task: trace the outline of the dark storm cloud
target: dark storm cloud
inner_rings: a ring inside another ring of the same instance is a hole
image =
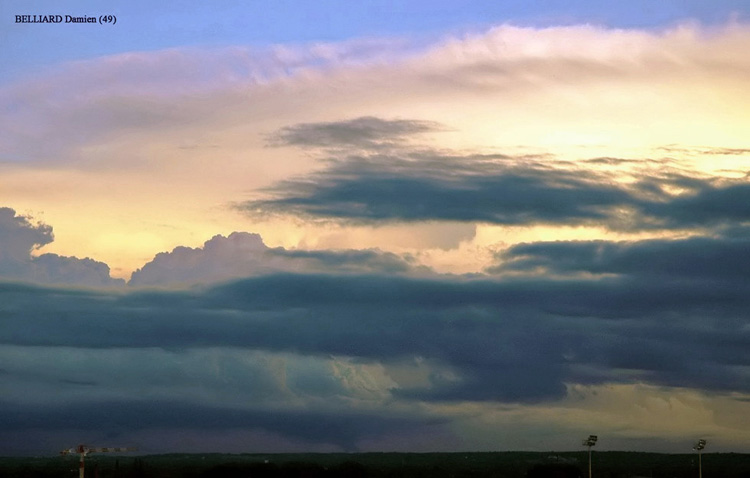
[[[732,180],[706,177],[662,161],[656,169],[654,161],[611,158],[595,158],[577,163],[562,161],[545,161],[540,157],[513,157],[502,155],[455,154],[413,146],[395,140],[417,132],[438,129],[413,120],[388,121],[376,118],[361,118],[351,121],[294,125],[281,130],[273,136],[277,145],[324,146],[336,151],[335,157],[327,159],[327,168],[303,177],[282,182],[265,191],[267,197],[241,203],[238,208],[252,215],[282,214],[356,222],[460,221],[510,225],[541,224],[603,225],[616,230],[668,229],[712,227],[738,221],[750,221],[750,186],[746,178]],[[744,149],[711,149],[710,154],[743,154]],[[627,168],[619,172],[585,169],[581,166]],[[626,182],[620,179],[624,173],[633,179]],[[375,145],[391,145],[387,152]]]
[[[750,287],[744,267],[750,258],[747,230],[733,226],[723,236],[618,243],[599,241],[518,244],[499,256],[494,278],[445,277],[424,279],[384,274],[357,275],[291,274],[262,275],[186,290],[74,290],[0,281],[0,355],[5,363],[0,381],[6,393],[0,415],[9,437],[33,426],[50,430],[103,430],[124,435],[142,429],[197,429],[244,428],[266,431],[291,442],[322,443],[353,451],[359,442],[397,434],[434,425],[434,414],[408,412],[411,401],[436,402],[471,400],[530,404],[564,397],[567,384],[642,383],[720,392],[750,392],[750,330],[747,326],[750,307]],[[347,364],[381,364],[387,376],[388,364],[425,361],[428,374],[419,381],[385,379],[360,385],[358,371],[338,372],[335,357],[346,357]],[[307,405],[304,410],[280,406],[268,410],[268,403],[286,403],[290,394]],[[284,251],[325,262],[342,260],[323,253]],[[149,389],[149,396],[126,392],[134,386]]]
[[[401,274],[412,265],[402,257],[376,251],[296,251],[267,248],[257,235],[239,233],[209,240],[202,249],[179,248],[159,256],[148,266],[153,277],[187,278],[191,268],[171,269],[174,264],[190,264],[203,275],[237,264],[257,274],[184,290],[122,289],[74,289],[8,281],[0,282],[0,355],[4,363],[0,379],[5,393],[1,416],[10,434],[34,426],[61,431],[75,426],[123,433],[140,429],[182,427],[197,429],[242,427],[264,430],[290,441],[317,442],[352,451],[359,441],[400,433],[403,412],[385,412],[387,405],[472,400],[513,403],[533,403],[563,398],[567,385],[635,382],[721,392],[750,392],[748,311],[750,307],[750,286],[744,266],[750,262],[747,227],[733,223],[711,237],[631,242],[584,241],[519,244],[501,254],[489,277],[430,276],[424,279]],[[476,156],[466,171],[481,185],[481,172],[496,168],[536,192],[549,185],[561,209],[580,207],[581,200],[566,204],[562,197],[590,188],[606,191],[604,176],[555,169],[529,159],[526,166],[506,157]],[[672,209],[671,216],[685,206],[665,200],[664,185],[682,188],[684,197],[707,205],[715,191],[743,190],[738,184],[713,182],[672,173],[641,180],[627,191],[614,184],[615,198]],[[441,163],[446,158],[427,155],[411,161],[391,160],[390,167],[410,177],[414,167],[428,180],[467,187],[466,179]],[[12,222],[30,234],[22,251],[46,238],[44,231],[24,220]],[[414,381],[415,368],[396,380],[387,369],[419,360],[426,364]],[[431,426],[434,416],[427,412],[411,416],[413,428]],[[148,396],[127,392],[133,387],[149,390]],[[363,158],[359,166],[373,169],[372,158]],[[376,374],[356,368],[375,364]],[[425,161],[434,164],[429,172],[421,172]],[[286,404],[268,412],[269,402]],[[288,404],[306,403],[305,412]],[[85,408],[87,418],[73,419]],[[350,163],[354,175],[363,169]]]
[[[273,198],[246,202],[239,208],[252,213],[288,213],[309,217],[324,217],[355,221],[426,221],[430,220],[473,221],[502,224],[602,222],[611,218],[613,209],[638,202],[636,196],[625,187],[612,184],[595,172],[565,170],[533,161],[513,162],[502,156],[489,157],[476,155],[463,157],[422,154],[413,159],[380,155],[366,158],[353,156],[343,163],[333,163],[329,169],[305,179],[284,182],[270,192]]]
[[[344,451],[356,451],[358,442],[365,438],[373,438],[385,433],[396,433],[425,426],[436,422],[435,418],[419,418],[397,413],[388,416],[349,412],[340,409],[335,413],[327,413],[304,411],[235,410],[219,406],[203,406],[174,402],[138,402],[120,401],[66,405],[56,409],[34,407],[0,401],[0,418],[6,432],[31,428],[51,430],[106,430],[113,435],[140,429],[188,429],[197,428],[205,430],[242,428],[266,431],[282,435],[286,438],[310,443],[334,445]]]
[[[694,192],[678,196],[665,201],[644,202],[641,206],[641,211],[645,216],[654,218],[667,227],[692,227],[750,221],[750,183],[743,181],[726,184],[716,184],[706,183]]]
[[[32,257],[32,252],[54,241],[52,227],[41,223],[33,223],[30,218],[16,214],[15,210],[3,206],[0,210],[0,278],[30,281],[36,283],[93,286],[124,285],[124,281],[110,278],[110,268],[106,264],[87,258],[66,257],[48,253]]]
[[[443,129],[442,125],[431,121],[411,120],[387,120],[375,117],[362,117],[345,121],[319,123],[303,123],[282,128],[268,137],[269,144],[273,146],[281,146],[288,145],[293,146],[339,148],[344,147],[371,148],[400,142],[408,135],[433,131],[439,131]]]
[[[648,379],[661,384],[715,389],[727,388],[732,381],[748,380],[746,376],[735,367],[747,365],[742,352],[750,345],[750,334],[744,294],[748,294],[747,265],[750,261],[750,240],[733,229],[731,233],[718,237],[696,237],[679,240],[649,240],[630,242],[586,241],[562,241],[519,244],[498,255],[499,264],[489,271],[500,273],[525,273],[532,277],[540,274],[575,277],[582,273],[605,277],[599,281],[618,285],[622,293],[589,297],[588,306],[604,306],[598,299],[608,300],[611,311],[620,310],[609,317],[641,321],[627,326],[615,337],[606,337],[603,342],[592,341],[589,353],[603,367],[643,370],[647,372]],[[559,310],[568,309],[569,316],[585,316],[590,312],[577,301],[560,297]],[[653,318],[642,322],[643,317]]]
[[[511,401],[531,401],[560,397],[568,381],[620,381],[619,368],[636,369],[644,380],[722,390],[750,390],[739,366],[750,365],[746,352],[750,339],[746,326],[750,287],[745,281],[715,280],[718,273],[697,274],[689,280],[650,273],[646,260],[639,272],[619,277],[558,280],[535,278],[492,280],[425,280],[378,276],[273,275],[247,279],[208,288],[181,292],[145,291],[122,294],[90,294],[5,284],[1,292],[7,299],[0,308],[0,343],[18,345],[146,348],[235,347],[323,356],[351,356],[374,362],[413,357],[431,358],[458,371],[455,380],[435,375],[429,388],[395,392],[427,399],[471,399]],[[579,366],[601,372],[583,374]]]
[[[513,246],[498,256],[502,263],[490,270],[494,272],[513,271],[532,271],[539,269],[558,274],[585,272],[596,274],[620,274],[644,279],[699,280],[716,280],[731,282],[748,278],[747,266],[750,262],[750,238],[745,237],[696,237],[679,240],[648,240],[632,242],[588,241],[564,241],[525,243]]]

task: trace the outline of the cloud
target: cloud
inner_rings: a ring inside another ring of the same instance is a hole
[[[199,430],[220,440],[215,443],[195,445],[198,451],[243,451],[266,447],[272,452],[297,450],[356,451],[361,440],[375,440],[383,434],[399,434],[406,429],[417,430],[434,423],[437,418],[423,413],[406,412],[403,406],[389,406],[391,381],[379,367],[343,357],[322,357],[230,347],[205,347],[181,349],[154,347],[89,348],[76,345],[56,347],[31,347],[0,345],[0,357],[10,366],[3,380],[2,417],[5,436],[22,436],[30,427],[54,435],[76,432],[80,441],[81,434],[124,438],[144,452],[174,452],[174,442],[160,443],[147,435],[159,436],[181,430]],[[216,443],[224,443],[228,429],[241,431],[246,441],[223,450]],[[12,449],[24,453],[39,447],[17,438]],[[274,444],[255,441],[274,436]]]
[[[518,137],[511,144],[530,143],[529,129],[546,129],[556,124],[564,133],[611,132],[618,126],[627,137],[642,133],[644,121],[658,130],[662,145],[676,143],[672,128],[693,122],[700,132],[694,140],[709,140],[733,107],[745,107],[743,98],[724,96],[746,82],[750,66],[744,47],[750,38],[747,24],[732,23],[720,28],[685,23],[662,31],[605,29],[587,25],[541,28],[502,25],[460,37],[446,37],[427,46],[416,41],[387,39],[363,39],[346,42],[279,45],[264,49],[241,46],[214,48],[175,48],[152,52],[132,52],[64,65],[0,89],[0,102],[7,113],[0,122],[0,140],[6,147],[4,162],[67,162],[88,152],[87,146],[107,147],[125,135],[137,135],[149,145],[161,144],[167,131],[189,138],[193,131],[222,132],[243,124],[251,125],[240,132],[256,134],[267,126],[258,112],[284,120],[307,115],[302,126],[276,133],[277,141],[324,145],[344,137],[361,144],[378,125],[367,118],[424,110],[426,103],[448,113],[402,126],[419,131],[429,130],[451,117],[475,116],[486,122],[484,106],[493,109],[498,129],[481,125],[495,136],[498,131]],[[361,121],[345,129],[335,119],[346,111],[357,111]],[[690,114],[682,117],[670,107],[677,101],[690,105]],[[556,111],[564,111],[568,126],[549,120],[561,115]],[[524,124],[531,116],[519,112],[519,105],[526,106],[536,124]],[[720,145],[728,150],[746,149],[735,145]],[[331,127],[322,129],[321,116]],[[552,113],[549,104],[558,105]]]
[[[238,105],[257,105],[255,100],[248,101],[248,90],[253,97],[266,95],[290,79],[304,83],[332,70],[363,67],[379,61],[407,56],[415,47],[403,41],[391,39],[358,39],[336,43],[312,43],[298,46],[282,45],[260,48],[238,45],[216,48],[181,47],[149,52],[128,52],[94,59],[69,62],[46,70],[44,75],[0,86],[0,102],[8,113],[0,119],[0,142],[6,146],[2,161],[16,163],[40,162],[53,164],[80,159],[92,143],[101,146],[117,142],[125,135],[146,135],[152,141],[151,133],[158,130],[162,138],[166,131],[177,132],[179,137],[186,127],[207,131],[233,127],[231,110]],[[257,119],[256,114],[246,111],[241,115],[249,120]],[[280,105],[277,97],[269,103],[273,109]],[[35,141],[44,136],[45,142]]]
[[[32,427],[57,432],[73,429],[99,435],[98,430],[108,430],[106,438],[125,436],[133,437],[137,432],[155,430],[200,430],[209,436],[229,429],[250,430],[261,436],[266,435],[276,436],[279,442],[273,452],[303,445],[305,450],[318,449],[330,452],[353,452],[358,450],[358,442],[365,439],[374,439],[385,433],[397,434],[404,430],[423,428],[432,421],[405,416],[387,417],[381,413],[374,415],[363,413],[318,413],[306,411],[279,411],[267,410],[259,411],[235,410],[219,407],[187,405],[183,403],[163,402],[126,402],[114,400],[93,406],[76,404],[60,407],[54,410],[34,408],[16,405],[4,407],[0,416],[7,425],[3,433],[9,434]],[[256,446],[263,447],[262,443],[249,442],[229,445],[236,452],[257,451]],[[139,452],[167,452],[174,451],[141,435],[141,440],[146,441],[152,447]],[[213,451],[226,453],[227,449],[207,442],[197,447],[200,452]],[[28,444],[14,443],[13,448],[20,448]]]
[[[3,268],[14,269],[21,267],[11,265],[15,263],[21,263],[29,260],[31,251],[53,241],[52,227],[41,224],[32,224],[26,217],[17,216],[13,209],[2,207],[0,211],[0,239],[2,243],[0,250]]]
[[[212,347],[173,349],[150,347],[87,348],[76,345],[31,348],[11,345],[0,346],[0,354],[9,365],[6,376],[8,387],[4,400],[44,407],[48,405],[49,397],[54,396],[56,403],[67,405],[115,400],[126,402],[179,401],[193,406],[214,407],[220,402],[225,409],[261,409],[298,410],[302,403],[320,410],[346,405],[354,408],[388,400],[393,382],[387,377],[380,366],[360,363],[344,357],[323,357],[231,347]],[[54,362],[56,366],[44,368],[44,364]]]
[[[613,274],[652,281],[665,279],[681,281],[698,280],[717,280],[723,282],[733,282],[746,276],[747,272],[744,266],[750,259],[750,241],[745,237],[692,237],[679,240],[647,240],[631,242],[591,241],[563,241],[526,243],[513,246],[498,254],[499,265],[489,270],[493,272],[521,272],[561,274],[589,273],[599,275]]]
[[[203,248],[180,250],[158,257],[150,264],[166,278],[185,277],[190,268],[168,271],[173,260],[212,275],[235,259],[251,276],[182,289],[72,289],[8,282],[0,283],[0,351],[6,436],[19,437],[34,424],[54,435],[75,425],[88,433],[105,429],[111,436],[138,437],[150,430],[237,430],[251,442],[261,436],[274,436],[279,451],[314,446],[347,451],[382,445],[405,429],[432,431],[443,440],[432,447],[454,447],[458,430],[478,434],[471,443],[480,447],[487,420],[512,423],[523,436],[522,424],[538,428],[532,414],[557,407],[557,430],[574,429],[582,413],[572,401],[576,390],[645,385],[650,390],[686,390],[732,402],[749,394],[747,313],[750,295],[742,267],[747,237],[736,227],[721,236],[630,242],[592,241],[524,244],[511,247],[499,256],[495,277],[413,276],[396,274],[378,265],[383,258],[367,251],[322,252],[268,249],[257,235],[242,233],[211,239]],[[279,274],[267,267],[275,261],[302,261],[303,271]],[[364,273],[338,273],[351,265],[358,272],[364,263]],[[318,264],[336,264],[328,273],[321,273]],[[636,431],[617,435],[624,444]],[[83,419],[70,419],[83,409],[89,410]],[[654,435],[641,423],[638,433]]]
[[[375,117],[361,117],[352,120],[322,123],[306,123],[289,126],[280,129],[269,137],[270,144],[276,146],[331,147],[339,148],[344,147],[373,148],[400,142],[406,137],[419,133],[442,130],[442,126],[435,122],[412,120],[387,120]]]
[[[43,284],[51,284],[87,286],[106,286],[123,285],[124,281],[110,278],[109,268],[106,264],[88,258],[80,259],[73,257],[65,257],[49,253],[32,257],[32,252],[54,241],[52,227],[41,223],[34,224],[28,217],[17,215],[13,209],[4,207],[0,209],[0,278],[27,281]]]
[[[100,229],[102,218],[117,218],[122,231],[144,230],[143,242],[173,230],[168,247],[154,239],[153,251],[239,229],[247,219],[211,207],[250,197],[239,209],[256,215],[289,215],[316,221],[321,230],[333,219],[344,236],[352,223],[421,225],[424,221],[510,226],[601,226],[609,231],[683,236],[642,242],[538,243],[509,247],[489,276],[439,276],[420,272],[411,258],[374,249],[326,251],[267,247],[257,234],[218,235],[198,248],[179,247],[157,256],[133,275],[133,289],[68,288],[69,284],[106,282],[105,265],[84,259],[33,253],[52,240],[52,229],[4,209],[0,214],[4,279],[0,284],[0,339],[3,440],[17,446],[35,425],[58,437],[78,425],[85,435],[135,437],[153,429],[173,438],[175,429],[215,437],[228,428],[256,442],[271,436],[282,450],[311,447],[319,435],[326,451],[388,445],[388,438],[434,432],[442,447],[496,446],[499,433],[510,447],[509,429],[531,437],[578,430],[580,423],[596,423],[618,437],[657,436],[648,419],[663,410],[653,406],[638,425],[611,421],[612,414],[570,402],[581,389],[592,397],[607,387],[646,387],[636,396],[661,399],[664,391],[709,397],[745,414],[748,392],[748,287],[744,271],[748,213],[744,114],[749,106],[741,94],[749,75],[747,24],[710,29],[688,24],[663,32],[609,30],[586,26],[538,29],[503,26],[402,54],[386,46],[305,45],[257,54],[253,49],[177,50],[128,54],[81,63],[1,89],[3,169],[12,196],[42,198],[35,209],[56,208],[83,240],[96,237],[121,258],[137,240]],[[653,161],[643,152],[667,143],[669,159]],[[632,402],[626,392],[605,394],[615,407]],[[481,240],[488,244],[506,240],[501,232]],[[320,245],[314,231],[300,241]],[[688,422],[694,408],[674,417]],[[518,153],[533,144],[538,155]],[[742,431],[733,443],[748,443]],[[148,289],[149,285],[193,287]]]
[[[457,155],[404,151],[401,156],[378,155],[348,157],[334,163],[326,170],[298,180],[285,181],[269,191],[274,197],[243,203],[240,208],[254,213],[274,212],[357,221],[473,221],[503,224],[522,224],[540,222],[558,223],[603,220],[608,216],[606,210],[633,201],[632,195],[625,188],[603,183],[596,173],[566,170],[547,166],[538,161],[518,162],[510,160],[505,156]]]
[[[121,276],[142,265],[145,257],[182,245],[194,246],[217,233],[246,230],[246,219],[222,207],[250,198],[265,211],[351,221],[383,222],[441,220],[444,216],[503,224],[527,224],[531,221],[559,224],[565,214],[578,224],[596,220],[623,202],[623,185],[608,180],[592,185],[600,198],[581,198],[580,206],[572,205],[576,192],[563,190],[537,175],[529,179],[532,188],[549,191],[549,200],[543,205],[516,206],[492,186],[513,188],[490,167],[486,183],[467,177],[427,179],[418,171],[396,184],[393,171],[372,168],[379,190],[344,191],[364,185],[364,176],[338,177],[346,172],[324,163],[321,176],[310,176],[333,147],[342,152],[329,161],[347,162],[373,150],[413,162],[416,148],[403,152],[406,145],[429,141],[426,154],[458,165],[436,171],[459,175],[471,156],[501,152],[512,157],[525,148],[566,158],[596,156],[642,158],[661,145],[695,145],[739,153],[712,157],[711,165],[743,162],[746,98],[741,95],[750,70],[745,46],[750,34],[747,24],[731,23],[717,28],[685,23],[665,30],[617,30],[584,25],[548,28],[523,28],[506,24],[460,36],[446,36],[429,43],[386,39],[326,44],[284,45],[261,50],[243,46],[208,49],[185,48],[129,53],[62,65],[0,88],[2,167],[8,185],[6,202],[58,217],[55,250],[62,255],[87,255],[106,262]],[[409,194],[411,185],[415,188],[409,200],[426,213],[400,211],[388,192]],[[268,138],[282,144],[307,145],[305,151],[266,147]],[[496,194],[509,203],[503,210],[491,209],[485,203]],[[416,195],[434,193],[445,215]],[[288,217],[276,218],[266,229],[289,227]],[[304,190],[283,191],[283,180],[290,179]],[[132,240],[135,230],[151,235],[151,240]],[[310,230],[305,239],[314,244],[321,232]],[[457,194],[462,187],[476,189],[472,197]],[[272,245],[297,246],[294,237]],[[478,201],[476,214],[462,198]],[[263,195],[276,184],[278,195]],[[270,241],[271,235],[254,226]],[[107,232],[100,230],[106,216]]]
[[[694,237],[676,240],[648,240],[628,242],[592,241],[562,241],[518,244],[498,254],[498,264],[489,271],[504,274],[520,273],[527,277],[547,277],[566,278],[595,277],[602,281],[611,281],[635,296],[627,304],[619,294],[611,295],[612,308],[620,308],[619,318],[635,318],[651,314],[664,316],[665,323],[655,322],[644,328],[636,327],[629,333],[629,339],[610,344],[608,367],[649,371],[650,380],[671,385],[689,385],[709,388],[720,387],[719,383],[740,379],[736,365],[742,350],[747,344],[746,315],[743,311],[744,278],[748,275],[743,265],[749,261],[747,236],[730,235],[717,237]],[[559,308],[571,307],[568,315],[575,316],[590,313],[574,305],[576,299],[560,298]],[[667,318],[672,317],[683,324],[683,328],[673,329],[673,321]],[[699,333],[693,337],[684,331],[692,327]],[[718,370],[710,363],[723,363]],[[709,353],[704,345],[709,344],[713,351]],[[701,336],[699,330],[705,330],[707,335]],[[690,377],[682,376],[688,369]],[[653,347],[655,342],[660,342],[660,347]],[[675,341],[667,340],[670,335]]]
[[[396,393],[433,400],[447,399],[521,401],[560,398],[567,382],[595,383],[632,380],[709,389],[747,391],[741,365],[747,365],[745,315],[750,291],[740,282],[727,287],[727,281],[652,278],[550,279],[542,277],[497,280],[421,279],[387,276],[337,276],[304,274],[255,277],[201,289],[177,291],[142,291],[113,296],[96,293],[61,294],[53,290],[5,286],[3,292],[8,299],[1,339],[6,343],[30,346],[58,346],[74,343],[81,347],[106,348],[121,347],[181,349],[200,347],[234,347],[319,356],[347,356],[375,363],[423,356],[446,370],[431,377],[429,387],[404,387]]]
[[[685,155],[692,155],[731,156],[746,156],[750,153],[750,149],[746,148],[731,148],[709,147],[684,147],[677,145],[670,145],[657,148],[667,153],[684,156]]]
[[[741,223],[750,221],[750,183],[745,179],[725,184],[705,184],[695,192],[677,196],[665,202],[652,202],[643,204],[642,208],[644,215],[655,218],[667,227],[692,227],[709,226],[719,224]]]
[[[151,261],[133,273],[129,285],[137,286],[170,285],[208,283],[281,272],[371,273],[387,273],[400,274],[428,272],[426,268],[416,266],[410,258],[375,250],[316,251],[306,250],[290,250],[267,247],[258,234],[235,232],[226,237],[218,235],[205,242],[202,248],[179,247],[168,253],[160,253]]]
[[[309,218],[329,218],[353,222],[386,222],[461,221],[508,225],[563,224],[602,225],[614,230],[678,229],[724,225],[739,221],[750,221],[750,186],[746,178],[736,179],[708,177],[696,171],[680,170],[666,162],[662,163],[662,171],[654,172],[649,161],[638,163],[599,158],[579,164],[567,161],[543,161],[539,158],[517,157],[498,155],[452,154],[404,146],[389,153],[343,154],[330,162],[327,168],[304,177],[284,181],[266,191],[271,197],[244,202],[238,206],[241,210],[257,215],[277,213]],[[623,166],[613,171],[585,168],[581,165]]]

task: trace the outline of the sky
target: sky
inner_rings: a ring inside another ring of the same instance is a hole
[[[688,453],[699,437],[707,440],[706,451],[750,453],[750,147],[750,9],[744,1],[535,1],[108,2],[9,1],[0,3],[0,375],[0,455],[50,455],[75,445],[136,447],[142,452],[579,451],[583,437],[598,434],[597,449]],[[16,15],[116,16],[116,24],[16,23]]]

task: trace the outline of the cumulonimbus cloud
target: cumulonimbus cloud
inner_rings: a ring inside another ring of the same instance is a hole
[[[437,381],[426,391],[401,391],[435,399],[530,400],[559,397],[568,381],[630,381],[636,369],[640,380],[710,389],[748,391],[739,379],[743,372],[733,365],[745,362],[746,335],[743,331],[748,292],[742,284],[719,281],[712,275],[666,280],[644,264],[640,274],[601,279],[528,277],[497,280],[415,279],[378,275],[361,276],[309,275],[267,275],[189,291],[142,291],[109,297],[100,293],[61,294],[52,290],[5,286],[4,295],[18,305],[6,313],[2,341],[25,346],[59,346],[73,342],[82,347],[170,348],[233,347],[326,356],[348,356],[381,363],[400,357],[424,357],[451,366],[457,375],[455,380]],[[620,369],[632,369],[631,374],[620,375]],[[599,376],[581,372],[596,369]],[[690,366],[697,359],[701,367]]]
[[[596,242],[538,243],[508,248],[493,276],[466,278],[451,276],[422,278],[395,274],[383,268],[365,268],[366,273],[272,272],[186,289],[72,289],[7,282],[0,283],[0,355],[3,365],[0,375],[7,386],[3,404],[9,426],[5,434],[22,433],[29,423],[53,429],[102,426],[114,433],[134,433],[150,427],[252,427],[305,443],[311,436],[288,429],[289,422],[304,423],[317,430],[346,417],[359,425],[320,432],[318,439],[334,449],[355,450],[359,442],[398,432],[402,417],[410,417],[410,426],[423,430],[450,417],[422,409],[427,404],[469,403],[536,404],[565,399],[570,386],[645,383],[655,387],[676,387],[732,396],[749,394],[746,317],[750,294],[741,267],[747,244],[742,231],[734,227],[723,236],[623,243]],[[194,267],[226,266],[226,257],[242,256],[224,242],[268,252],[258,236],[239,234],[231,238],[215,237],[202,249],[173,252],[156,259],[153,265],[167,270],[170,257],[195,258]],[[358,264],[381,259],[302,251],[275,250],[272,257]],[[89,413],[84,421],[69,419],[84,404]],[[187,269],[171,274],[182,278]]]
[[[133,273],[129,285],[136,286],[197,285],[241,278],[287,272],[306,273],[321,272],[342,274],[371,273],[410,274],[427,273],[427,268],[418,266],[410,257],[376,250],[344,250],[340,251],[288,250],[280,247],[272,248],[266,246],[258,234],[235,232],[226,237],[218,235],[209,240],[200,248],[179,247],[170,252],[159,253],[152,260]]]
[[[92,286],[109,286],[124,285],[124,280],[110,278],[110,269],[106,264],[87,258],[65,257],[49,253],[33,256],[32,252],[54,241],[52,227],[42,223],[34,223],[27,217],[19,215],[12,208],[2,207],[0,211],[0,278],[8,280],[19,280],[45,284]]]

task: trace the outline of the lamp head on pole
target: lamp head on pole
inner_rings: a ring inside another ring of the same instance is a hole
[[[598,439],[599,438],[595,435],[590,435],[588,438],[583,440],[582,445],[590,447],[595,445]]]

